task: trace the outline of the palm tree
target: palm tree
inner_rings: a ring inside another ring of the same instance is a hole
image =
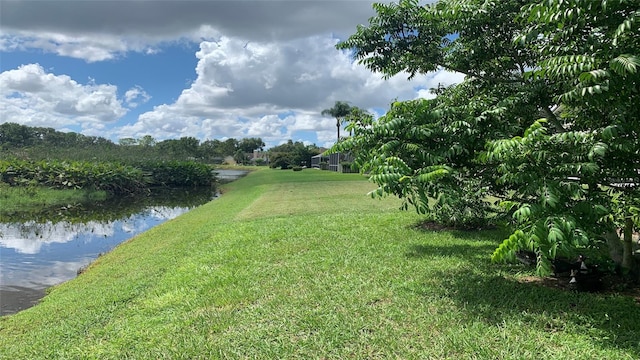
[[[337,130],[337,139],[340,140],[340,130],[341,124],[346,116],[350,114],[353,108],[346,102],[340,101],[336,101],[332,108],[323,110],[321,113],[324,116],[329,115],[336,118],[337,124],[336,122]]]

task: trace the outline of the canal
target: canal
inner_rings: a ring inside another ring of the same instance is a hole
[[[6,216],[0,222],[0,315],[12,314],[35,305],[45,294],[47,288],[74,278],[85,267],[98,257],[134,236],[218,197],[213,188],[204,189],[168,189],[152,192],[149,196],[130,198],[112,199],[108,201],[89,205],[79,205],[47,210],[29,214],[21,213],[14,217]],[[237,170],[217,170],[220,182],[234,181],[248,172]]]

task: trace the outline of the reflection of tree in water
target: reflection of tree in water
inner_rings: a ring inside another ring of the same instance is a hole
[[[0,268],[0,296],[3,300],[2,314],[10,314],[33,305],[45,293],[40,289],[71,279],[77,275],[78,269],[86,266],[101,254],[109,251],[123,241],[164,221],[173,218],[213,199],[217,195],[213,188],[205,189],[187,189],[157,190],[147,196],[117,198],[97,203],[50,208],[37,212],[18,212],[8,215],[0,215],[0,247],[3,252]]]
[[[64,207],[43,208],[37,211],[23,211],[0,215],[0,223],[22,223],[30,227],[32,223],[39,224],[65,222],[70,224],[81,223],[86,223],[90,221],[109,222],[129,217],[157,207],[163,207],[168,209],[180,207],[190,209],[211,201],[216,195],[215,190],[211,188],[201,189],[203,188],[189,189],[179,188],[181,189],[160,189],[143,196],[113,198],[92,204],[74,204]]]
[[[216,195],[210,188],[205,191],[178,189],[180,190],[159,191],[145,197],[131,197],[116,199],[90,205],[69,206],[63,209],[57,208],[44,209],[39,212],[28,212],[16,213],[0,217],[0,246],[8,248],[13,248],[22,253],[33,254],[39,253],[44,244],[65,243],[81,239],[88,241],[99,238],[110,238],[117,234],[134,234],[144,231],[158,223],[175,217],[211,200]]]

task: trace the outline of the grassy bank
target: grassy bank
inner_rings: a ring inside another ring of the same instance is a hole
[[[488,257],[504,236],[495,232],[428,232],[415,227],[421,218],[410,212],[399,212],[397,199],[374,200],[363,195],[373,187],[359,175],[307,170],[300,172],[263,169],[225,186],[222,197],[134,238],[98,260],[79,278],[56,287],[40,305],[18,314],[0,319],[0,359],[123,359],[300,358],[363,359],[386,358],[417,359],[440,358],[463,359],[638,359],[640,355],[640,307],[630,298],[615,295],[579,294],[519,282],[518,267],[490,265]]]
[[[56,190],[45,187],[13,187],[0,183],[0,215],[3,214],[26,211],[39,210],[43,208],[58,207],[105,200],[108,194],[104,191],[88,190],[75,190],[70,189],[66,190]]]

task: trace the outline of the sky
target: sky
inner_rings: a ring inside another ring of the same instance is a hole
[[[355,32],[358,24],[366,25],[374,12],[371,1],[359,0],[207,0],[0,0],[0,123],[10,122],[104,137],[116,142],[122,138],[140,138],[149,134],[158,141],[189,136],[201,140],[259,137],[270,147],[292,140],[329,148],[336,140],[336,119],[321,116],[322,109],[331,108],[336,101],[344,101],[382,116],[393,101],[430,97],[428,89],[463,81],[462,74],[441,71],[417,76],[409,81],[407,74],[399,74],[387,80],[356,62],[347,51],[339,51],[334,46]]]

